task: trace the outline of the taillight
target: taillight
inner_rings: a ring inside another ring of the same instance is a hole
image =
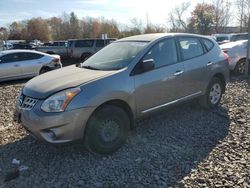
[[[224,56],[228,62],[228,64],[231,60],[229,56],[226,52],[222,53],[224,54]]]
[[[53,63],[57,65],[58,64],[60,63],[60,58],[54,58],[52,61]]]

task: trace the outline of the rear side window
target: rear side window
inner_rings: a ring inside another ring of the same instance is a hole
[[[76,40],[75,47],[92,47],[94,42],[94,40],[78,40],[77,42]]]
[[[198,38],[190,37],[180,37],[179,39],[179,43],[183,60],[187,60],[190,59],[203,55],[204,51],[203,52],[203,47]]]
[[[143,60],[154,59],[155,63],[155,68],[156,68],[177,63],[178,59],[177,56],[175,40],[173,39],[167,39],[158,43],[151,48],[148,53],[144,56]]]
[[[96,47],[104,47],[104,40],[96,40]]]
[[[208,39],[202,39],[202,41],[207,51],[209,51],[214,47],[214,43]]]
[[[22,53],[21,58],[23,60],[30,60],[39,59],[43,57],[45,55],[34,53]]]
[[[246,40],[248,39],[248,35],[246,34],[241,34],[237,35],[233,35],[231,40],[233,41]]]

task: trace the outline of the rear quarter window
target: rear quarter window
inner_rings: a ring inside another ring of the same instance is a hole
[[[207,52],[209,52],[214,46],[214,44],[211,40],[207,39],[202,39],[202,41],[205,47]]]

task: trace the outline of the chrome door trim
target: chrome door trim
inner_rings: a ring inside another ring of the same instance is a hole
[[[165,107],[172,104],[185,100],[189,98],[193,97],[202,93],[200,90],[199,92],[197,92],[187,96],[174,100],[167,103],[162,104],[148,109],[141,112],[144,113],[142,114],[146,113],[156,110],[160,108]]]

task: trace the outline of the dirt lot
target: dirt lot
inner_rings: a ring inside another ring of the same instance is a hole
[[[56,147],[39,142],[29,135],[16,123],[12,119],[15,100],[19,90],[26,80],[13,82],[1,83],[0,90],[0,187],[165,187],[169,186],[174,187],[250,187],[250,80],[238,78],[233,78],[227,86],[227,90],[218,109],[214,110],[203,110],[195,101],[165,111],[160,114],[147,118],[136,123],[136,129],[132,131],[125,146],[111,156],[102,157],[93,155],[85,150],[80,143],[72,145]],[[20,161],[20,165],[26,165],[28,169],[20,172],[18,177],[10,181],[4,182],[7,172],[12,172],[18,166],[11,163],[14,158]]]

